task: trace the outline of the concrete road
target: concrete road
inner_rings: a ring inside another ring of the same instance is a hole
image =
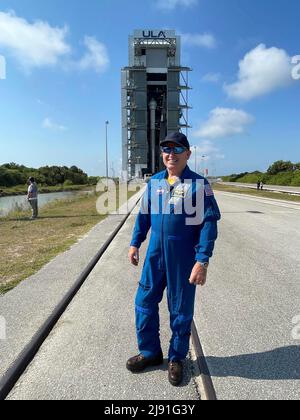
[[[300,204],[281,202],[227,193],[216,193],[223,217],[219,227],[220,234],[214,258],[211,262],[207,286],[199,292],[196,308],[196,323],[218,398],[225,399],[300,399],[300,234]],[[298,322],[298,327],[292,322]]]
[[[29,343],[33,336],[41,327],[51,314],[84,269],[117,227],[129,210],[134,207],[142,192],[139,192],[128,201],[128,207],[122,205],[123,213],[111,215],[99,223],[67,251],[59,255],[46,265],[38,272],[24,281],[6,295],[0,295],[0,378],[2,377],[21,352]],[[5,321],[3,331],[1,319]]]
[[[299,283],[300,263],[300,205],[227,193],[216,193],[223,215],[215,255],[210,266],[208,284],[204,289],[198,289],[195,320],[215,387],[219,399],[300,399],[300,374],[299,327],[292,323],[300,313],[300,287]],[[182,387],[174,388],[167,381],[166,363],[159,369],[151,369],[142,374],[133,375],[124,369],[127,358],[136,352],[133,305],[135,292],[141,268],[137,270],[129,266],[127,260],[127,249],[134,221],[132,216],[95,269],[10,395],[9,399],[162,399],[199,399],[199,393],[195,385],[193,369],[196,363],[189,361],[186,365],[187,373]],[[166,354],[170,337],[166,301],[161,305],[163,350]]]
[[[299,195],[300,193],[300,187],[286,186],[280,186],[264,184],[264,190],[271,191],[283,192],[288,193]],[[223,185],[233,186],[238,187],[251,188],[256,189],[258,185],[254,184],[249,184],[233,182],[222,182]]]
[[[66,399],[78,400],[85,399],[132,400],[199,400],[200,398],[195,380],[196,362],[189,359],[186,363],[186,373],[182,386],[176,388],[169,384],[167,370],[167,359],[161,367],[149,369],[141,374],[133,374],[126,370],[125,366],[128,358],[138,353],[136,344],[134,320],[134,300],[142,266],[137,269],[129,265],[127,254],[135,216],[131,216],[83,286],[27,370],[11,393],[8,399],[35,399],[40,400],[49,399],[53,400]],[[166,301],[161,304],[162,343],[164,354],[167,355],[170,336]],[[142,256],[145,251],[144,245]]]

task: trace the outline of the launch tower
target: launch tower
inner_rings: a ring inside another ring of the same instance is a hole
[[[168,133],[186,130],[186,135],[189,127],[188,120],[188,112],[190,108],[188,103],[190,87],[188,77],[190,68],[181,66],[180,59],[181,48],[180,43],[180,36],[177,36],[173,30],[135,30],[133,36],[129,36],[129,66],[122,69],[122,144],[123,150],[122,157],[123,161],[122,166],[123,176],[129,179],[136,177],[142,177],[147,173],[154,174],[163,168],[160,152],[159,143]]]

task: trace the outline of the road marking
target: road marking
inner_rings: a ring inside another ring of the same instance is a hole
[[[251,196],[244,194],[235,193],[231,193],[220,191],[215,191],[216,195],[218,195],[218,194],[232,197],[241,198],[245,198],[249,200],[249,201],[253,201],[258,202],[264,204],[268,204],[276,206],[288,208],[300,211],[300,203],[298,204],[287,202],[288,201],[270,199],[268,198],[255,198]]]
[[[300,193],[300,188],[296,187],[286,187],[282,186],[282,187],[279,186],[265,185],[263,191],[269,192],[282,193],[287,193],[295,195],[299,195]],[[247,184],[229,183],[221,183],[224,185],[235,187],[247,188],[251,188],[252,189],[257,190],[257,186],[253,184]]]

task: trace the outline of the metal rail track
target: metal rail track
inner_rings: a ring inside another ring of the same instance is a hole
[[[217,398],[212,379],[211,378],[208,367],[206,362],[205,357],[197,330],[196,326],[194,320],[192,323],[192,328],[191,335],[192,341],[194,348],[198,366],[200,373],[200,378],[202,382],[202,386],[204,394],[200,396],[204,400],[210,400],[214,401],[218,399]]]
[[[24,348],[0,380],[0,401],[4,401],[34,358],[42,345],[49,335],[76,295],[94,268],[126,222],[140,200],[140,197],[134,207],[130,210],[104,244],[86,267],[79,276],[75,282],[56,307],[52,313],[34,335],[31,340]],[[192,340],[197,358],[198,367],[201,373],[201,378],[205,395],[204,396],[206,400],[216,400],[216,396],[203,353],[196,327],[193,321],[192,328]]]

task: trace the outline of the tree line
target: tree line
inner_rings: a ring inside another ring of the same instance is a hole
[[[292,186],[300,186],[300,162],[296,163],[292,163],[291,161],[287,161],[279,160],[270,165],[266,173],[258,171],[250,172],[246,172],[238,174],[234,174],[227,176],[222,177],[223,181],[231,182],[252,183],[256,183],[261,180],[263,183],[271,185]]]
[[[72,166],[69,168],[66,166],[47,166],[36,169],[27,167],[23,165],[19,165],[15,163],[9,163],[0,166],[0,187],[12,187],[20,185],[25,185],[27,182],[29,177],[34,177],[37,183],[44,186],[71,185],[85,185],[89,184],[94,185],[98,182],[98,177],[90,177],[82,170],[76,166]]]

